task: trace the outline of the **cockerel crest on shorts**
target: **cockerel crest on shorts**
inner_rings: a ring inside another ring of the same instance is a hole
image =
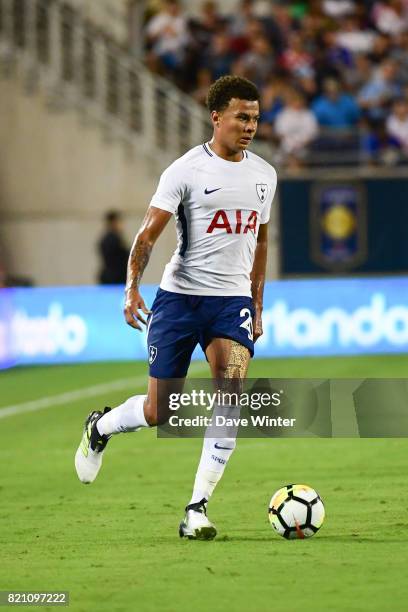
[[[155,360],[157,356],[157,349],[155,346],[151,345],[149,347],[149,363],[152,364]]]

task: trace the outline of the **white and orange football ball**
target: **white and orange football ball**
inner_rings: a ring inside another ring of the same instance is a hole
[[[287,539],[301,539],[308,538],[316,534],[322,525],[325,517],[325,510],[323,502],[319,495],[314,489],[307,485],[301,484],[295,484],[283,487],[274,494],[271,499],[268,510],[269,519],[272,527],[278,534]]]

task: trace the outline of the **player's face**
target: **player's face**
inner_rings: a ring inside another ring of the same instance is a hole
[[[245,150],[250,144],[256,133],[259,117],[259,105],[258,101],[241,100],[242,99],[232,98],[227,108],[220,112],[213,111],[212,116],[215,133],[215,137],[219,145],[232,152],[239,152]]]

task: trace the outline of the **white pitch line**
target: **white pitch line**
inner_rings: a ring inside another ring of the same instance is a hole
[[[112,391],[121,390],[129,388],[136,388],[144,383],[147,384],[148,374],[137,377],[118,379],[110,382],[87,387],[51,396],[46,396],[40,399],[17,404],[4,407],[0,407],[0,419],[19,414],[36,411],[51,407],[79,401],[86,398],[95,397]],[[203,371],[204,367],[200,364],[195,364],[190,367],[189,373],[194,374]]]
[[[94,397],[115,390],[119,390],[140,384],[146,381],[146,377],[139,377],[137,378],[130,378],[120,379],[107,383],[92,386],[51,396],[46,396],[40,399],[13,405],[0,409],[0,419],[17,414],[36,411],[42,409],[63,404],[77,401],[85,398]]]

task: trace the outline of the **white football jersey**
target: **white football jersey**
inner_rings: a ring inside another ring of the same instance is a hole
[[[156,192],[153,196],[150,205],[173,213],[176,218],[178,245],[176,251],[165,268],[160,287],[164,290],[193,295],[240,296],[251,296],[251,286],[250,275],[253,264],[259,226],[269,221],[271,205],[275,193],[277,181],[276,171],[271,165],[255,154],[245,151],[241,162],[230,162],[216,155],[207,143],[195,147],[174,162],[163,172]]]

